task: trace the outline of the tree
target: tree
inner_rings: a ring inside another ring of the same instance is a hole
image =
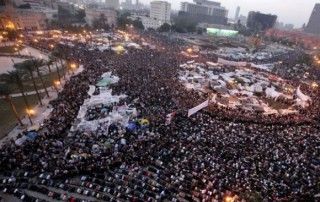
[[[59,68],[56,61],[57,61],[57,58],[55,57],[51,54],[49,57],[49,61],[47,63],[50,73],[51,71],[51,64],[52,66],[55,62],[56,69],[58,76],[59,82],[61,82],[61,76]]]
[[[59,46],[57,46],[54,50],[51,55],[52,55],[53,58],[55,58],[55,61],[59,61],[61,65],[61,68],[63,68],[63,64],[62,60],[65,60],[66,58],[66,56],[65,56],[63,48]],[[57,65],[57,64],[56,62],[56,65],[57,69],[59,75],[61,73],[58,71],[59,69]],[[65,78],[65,74],[63,74],[64,79]],[[60,78],[60,75],[59,76]]]
[[[51,66],[51,64],[52,66],[54,62],[54,58],[50,55],[47,62],[47,65],[49,73],[52,73]]]
[[[34,65],[39,79],[40,79],[43,89],[44,89],[47,96],[47,97],[51,97],[50,96],[47,89],[42,76],[40,71],[40,67],[45,66],[45,64],[44,60],[40,59],[35,59],[37,60],[32,60]]]
[[[0,96],[3,96],[5,101],[10,105],[11,109],[14,114],[15,117],[18,122],[19,122],[20,126],[23,126],[23,124],[18,114],[15,106],[13,102],[12,98],[10,94],[12,94],[12,92],[9,87],[9,85],[5,83],[1,83],[0,86]]]
[[[132,23],[132,21],[128,18],[130,15],[130,13],[126,12],[122,14],[118,14],[117,21],[118,28],[124,30],[127,28],[127,25]]]
[[[75,18],[77,21],[78,22],[85,22],[85,20],[86,14],[84,9],[81,9],[77,10],[75,14]]]
[[[22,73],[26,73],[29,74],[30,77],[33,85],[33,87],[36,92],[36,94],[41,106],[43,105],[41,97],[37,87],[34,75],[35,67],[32,60],[28,60],[21,63],[18,63],[14,65],[15,68]]]
[[[195,32],[196,32],[197,22],[190,18],[182,17],[179,16],[174,19],[174,23],[172,27],[172,31],[173,30],[180,33]]]
[[[139,19],[137,19],[132,22],[133,26],[137,29],[144,30],[144,26],[141,20],[142,19],[137,18]]]
[[[97,20],[96,18],[93,22],[92,27],[95,29],[100,29],[109,30],[110,28],[110,27],[108,23],[108,19],[106,18],[104,14],[101,14]]]
[[[58,6],[58,22],[62,24],[69,24],[71,23],[73,18],[72,13],[68,10],[62,7],[63,6]]]
[[[23,83],[21,78],[21,74],[16,70],[12,70],[14,71],[8,71],[8,72],[1,75],[1,81],[3,81],[7,84],[15,84],[17,85],[20,92],[23,98],[25,105],[29,110],[30,108],[30,106],[28,100],[27,100],[25,92]]]
[[[17,7],[20,9],[31,9],[31,5],[28,3],[24,4],[21,5]]]
[[[165,23],[159,27],[158,30],[160,32],[169,32],[171,29],[171,25],[167,23]]]
[[[197,34],[200,35],[204,34],[203,33],[203,29],[199,28],[197,30]]]

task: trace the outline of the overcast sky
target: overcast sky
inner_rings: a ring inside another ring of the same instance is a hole
[[[320,3],[320,0],[215,0],[221,2],[222,6],[226,7],[229,11],[229,17],[235,17],[235,11],[237,6],[241,6],[240,14],[247,16],[249,11],[259,11],[278,15],[278,21],[286,23],[292,23],[297,27],[301,27],[303,23],[307,23],[315,3]],[[189,2],[194,2],[191,0],[166,0],[171,3],[174,10],[180,10],[180,2],[186,1]],[[139,0],[141,2],[149,4],[151,0]],[[135,0],[132,1],[135,2]]]

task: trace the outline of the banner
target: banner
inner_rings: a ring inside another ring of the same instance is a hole
[[[206,100],[206,101],[197,106],[193,108],[188,110],[188,117],[189,117],[201,110],[209,105],[209,100]]]
[[[231,66],[242,67],[247,66],[247,62],[241,62],[231,61],[220,58],[218,58],[218,63],[225,65]]]

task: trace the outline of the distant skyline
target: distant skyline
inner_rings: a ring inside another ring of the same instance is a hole
[[[259,12],[274,14],[278,16],[278,21],[288,24],[294,24],[296,28],[300,28],[305,23],[307,24],[315,3],[320,3],[320,0],[215,0],[222,3],[220,4],[225,7],[229,11],[228,16],[230,18],[234,18],[237,6],[241,6],[240,15],[247,15],[249,11],[261,11]],[[176,10],[180,10],[180,2],[194,2],[191,0],[166,0],[172,4],[172,9]],[[140,0],[143,3],[148,4],[153,0]]]

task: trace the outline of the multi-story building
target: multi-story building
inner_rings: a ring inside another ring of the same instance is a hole
[[[160,21],[161,21],[162,25],[164,23],[170,23],[171,8],[171,4],[165,1],[152,1],[151,4],[150,14],[150,18]]]
[[[105,20],[105,23],[109,25],[109,26],[116,25],[116,18],[117,14],[115,10],[114,9],[102,8],[97,8],[93,9],[86,9],[86,22],[91,26],[92,26],[94,21],[97,20],[103,16]]]
[[[276,23],[277,17],[276,15],[266,14],[265,14],[258,12],[250,11],[252,12],[249,12],[247,20],[247,27],[252,30],[259,31],[264,31],[273,27],[274,27],[275,23]]]
[[[121,5],[122,9],[127,10],[134,10],[135,7],[133,3],[132,4],[132,0],[127,0],[121,3]]]
[[[235,21],[238,21],[240,13],[240,6],[238,6],[236,10],[235,17]]]
[[[46,26],[46,16],[43,12],[39,12],[34,10],[23,9],[19,9],[18,11],[17,9],[17,15],[13,19],[16,23],[18,28],[24,30],[40,30],[45,28]]]
[[[225,8],[221,6],[221,3],[207,0],[193,0],[194,2],[195,3],[183,2],[181,4],[181,9],[179,13],[179,16],[190,19],[191,20],[197,23],[203,23],[220,24],[224,25],[227,24],[228,19],[227,18],[228,12]]]
[[[238,19],[239,22],[240,20],[240,24],[245,26],[247,21],[247,17],[243,15],[240,15]]]
[[[311,15],[308,23],[305,29],[305,31],[312,34],[316,34],[319,35],[320,33],[320,4],[318,3],[316,4],[315,5]]]
[[[286,24],[282,22],[276,22],[275,26],[273,27],[280,30],[285,30],[289,31],[294,29],[294,25],[292,24]]]
[[[105,0],[105,4],[106,8],[108,8],[118,10],[119,8],[119,0]]]
[[[44,6],[49,8],[52,9],[58,9],[58,1],[60,0],[43,0],[43,2]]]
[[[143,24],[145,29],[150,29],[148,28],[154,29],[158,29],[162,24],[166,23],[170,24],[171,6],[171,4],[165,1],[153,1],[152,0],[151,5],[150,14],[149,12],[150,17],[146,16],[148,13],[147,14],[142,10],[141,10],[134,15],[130,17],[133,20],[137,19],[141,20],[142,24]],[[139,1],[135,1],[137,2],[135,3],[139,5]]]
[[[1,18],[3,19],[2,23],[2,27],[5,28],[15,29],[22,30],[37,30],[44,29],[46,26],[46,15],[42,12],[37,10],[31,9],[21,9],[15,8],[11,5],[7,5],[5,9],[1,14]],[[9,27],[7,26],[10,25]]]

